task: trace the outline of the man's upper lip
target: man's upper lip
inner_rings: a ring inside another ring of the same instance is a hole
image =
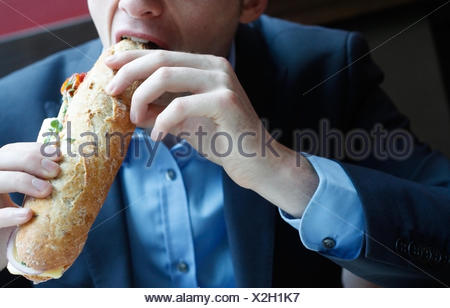
[[[120,41],[124,36],[140,38],[152,42],[157,45],[161,48],[165,49],[169,49],[169,46],[163,41],[153,36],[143,33],[126,30],[121,30],[116,33],[115,37],[115,41],[116,43]]]

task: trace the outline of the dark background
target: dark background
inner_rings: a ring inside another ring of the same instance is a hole
[[[399,109],[411,119],[413,131],[424,141],[450,157],[450,61],[449,57],[450,53],[450,5],[447,1],[421,0],[381,0],[373,1],[351,0],[272,0],[267,11],[269,15],[275,16],[307,24],[315,24],[362,32],[373,50],[372,56],[385,73],[386,77],[383,87],[395,102]],[[40,12],[46,12],[41,6],[50,6],[53,1],[45,0],[34,2],[26,0],[8,0],[9,7],[0,2],[0,20],[8,26],[9,33],[3,25],[0,31],[0,77],[45,57],[57,51],[78,45],[97,36],[94,26],[88,16],[84,0],[59,0],[70,7],[69,12],[61,5],[39,16],[33,16],[33,10],[21,14],[20,5],[35,3],[40,6]],[[27,283],[22,277],[11,282],[15,277],[8,274],[6,270],[0,273],[0,286],[23,286]],[[36,25],[44,23],[46,30]]]

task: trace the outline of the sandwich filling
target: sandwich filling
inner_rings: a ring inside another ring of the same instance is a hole
[[[51,270],[45,271],[40,271],[33,269],[29,267],[23,262],[18,261],[16,245],[15,244],[15,240],[18,228],[11,233],[8,242],[7,249],[7,253],[8,263],[7,268],[11,274],[18,275],[24,275],[35,276],[45,278],[50,278],[57,279],[61,277],[64,271],[64,268],[59,268]]]
[[[45,144],[52,143],[59,147],[60,145],[58,141],[62,139],[61,133],[67,120],[67,111],[70,103],[76,91],[85,78],[86,73],[82,73],[80,74],[76,73],[71,76],[65,80],[61,87],[60,91],[62,96],[62,104],[57,118],[53,118],[47,127],[46,131],[41,132],[46,133],[43,142]],[[73,140],[66,140],[71,143],[72,143],[76,140],[72,139]],[[56,137],[59,136],[59,138]]]
[[[76,91],[80,85],[84,80],[86,76],[86,73],[76,73],[71,76],[63,83],[61,87],[60,92],[62,96],[62,107],[59,115],[58,116],[59,120],[63,123],[66,121],[66,117],[68,106],[74,95]]]
[[[144,39],[132,36],[123,36],[122,35],[121,40],[125,40],[127,39],[135,42],[140,43],[144,45],[146,49],[163,49],[155,43],[151,41]]]
[[[44,278],[60,279],[58,278],[62,277],[64,269],[62,268],[59,269],[46,271],[38,275],[32,275]],[[8,263],[7,268],[10,273],[14,275],[19,275],[23,276],[24,275],[29,275],[27,274],[22,272],[13,267],[14,266],[10,263]]]

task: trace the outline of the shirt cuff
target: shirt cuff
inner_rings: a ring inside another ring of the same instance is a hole
[[[280,215],[284,220],[299,231],[300,237],[303,244],[308,249],[322,253],[326,256],[349,260],[355,259],[360,255],[363,244],[365,228],[364,213],[362,205],[356,190],[350,179],[341,166],[336,161],[307,154],[304,154],[315,170],[319,178],[319,184],[304,212],[302,218],[295,218],[280,209]]]

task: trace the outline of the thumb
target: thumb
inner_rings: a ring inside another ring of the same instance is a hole
[[[8,262],[6,256],[6,251],[7,243],[9,239],[11,233],[15,228],[16,225],[26,223],[32,216],[32,210],[22,208],[17,206],[10,198],[8,194],[0,194],[0,271],[4,269]]]
[[[22,224],[28,221],[32,216],[32,210],[20,207],[13,202],[8,194],[0,194],[0,229],[17,225]]]
[[[0,209],[0,229],[9,227],[22,224],[28,221],[32,216],[32,212],[30,209],[13,207],[6,207]]]
[[[7,266],[8,262],[6,255],[7,245],[10,236],[13,231],[14,231],[15,227],[8,227],[10,228],[6,228],[0,229],[0,271],[1,271]]]

